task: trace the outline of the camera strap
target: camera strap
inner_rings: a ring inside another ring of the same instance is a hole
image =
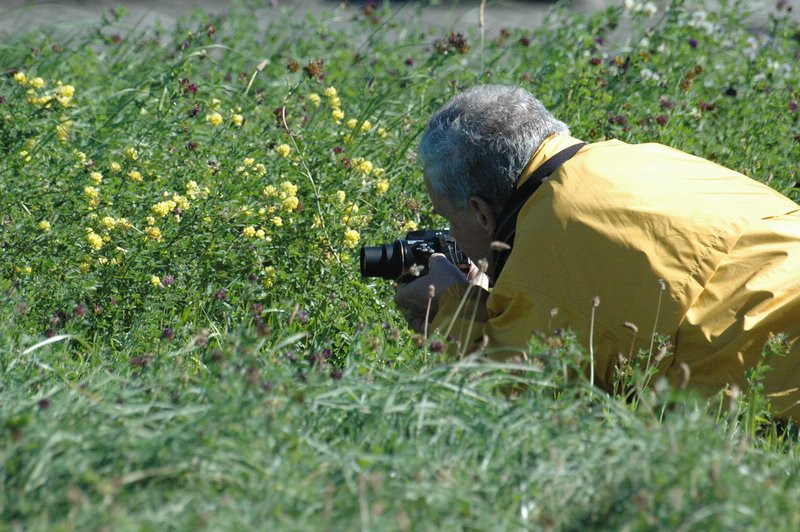
[[[534,171],[527,181],[517,188],[505,207],[499,219],[500,221],[494,235],[494,239],[507,245],[508,249],[495,249],[494,254],[494,279],[498,278],[511,252],[516,231],[517,218],[520,211],[531,196],[544,181],[548,177],[570,159],[586,144],[578,143],[562,150],[548,159]]]

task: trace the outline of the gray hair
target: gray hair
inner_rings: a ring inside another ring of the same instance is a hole
[[[552,115],[539,100],[522,88],[497,85],[479,85],[455,96],[430,119],[423,134],[418,153],[433,191],[448,198],[456,209],[466,209],[470,196],[478,196],[490,203],[498,214],[515,189],[518,177],[544,139],[555,133],[569,134],[568,127]]]

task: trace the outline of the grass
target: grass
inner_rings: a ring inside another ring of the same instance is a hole
[[[169,31],[125,28],[125,18],[79,28],[44,28],[0,43],[0,147],[0,247],[0,519],[9,529],[96,528],[431,529],[606,528],[798,529],[800,481],[796,434],[773,424],[757,386],[737,399],[722,395],[707,403],[680,390],[641,387],[648,375],[631,371],[628,398],[597,393],[579,370],[589,357],[568,335],[532,339],[532,365],[504,368],[474,360],[446,361],[435,344],[411,334],[391,305],[391,286],[358,278],[358,246],[391,241],[411,227],[440,227],[425,196],[413,153],[424,120],[460,87],[488,81],[523,85],[543,100],[581,138],[663,142],[710,158],[761,180],[797,200],[799,26],[783,11],[774,12],[762,30],[744,30],[745,3],[728,3],[717,13],[683,1],[651,16],[617,7],[586,15],[556,8],[542,29],[505,31],[480,41],[478,27],[424,30],[393,15],[390,5],[366,8],[343,28],[330,17],[264,22],[272,10],[242,1],[218,18],[195,12]],[[497,392],[521,389],[514,399]]]

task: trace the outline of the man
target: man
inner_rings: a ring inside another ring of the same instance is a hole
[[[614,140],[584,145],[534,97],[520,87],[478,86],[456,96],[430,119],[418,149],[434,210],[449,221],[451,235],[474,262],[485,258],[485,277],[474,271],[467,277],[441,255],[431,257],[429,274],[398,289],[395,301],[414,328],[422,329],[430,298],[433,318],[428,328],[450,337],[461,355],[481,349],[493,359],[524,358],[532,332],[570,328],[585,346],[593,345],[595,383],[610,390],[620,354],[651,347],[651,331],[670,336],[674,354],[658,361],[657,372],[676,385],[683,382],[707,396],[727,387],[746,388],[745,371],[758,363],[770,335],[783,334],[791,353],[770,359],[764,388],[777,417],[800,419],[800,206],[771,188],[711,162],[659,144],[630,145]]]

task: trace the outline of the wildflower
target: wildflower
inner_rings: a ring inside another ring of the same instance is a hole
[[[275,196],[279,193],[278,192],[276,187],[272,185],[267,185],[263,190],[263,194],[267,197],[271,197]]]
[[[124,150],[123,154],[127,159],[132,160],[138,160],[139,156],[139,154],[136,148],[132,147],[129,147]]]
[[[174,283],[174,277],[171,275],[166,275],[162,281],[163,286],[172,286]]]
[[[126,218],[123,217],[116,220],[115,221],[116,227],[122,229],[130,229],[132,226],[131,222]]]
[[[151,275],[150,283],[154,286],[158,287],[162,287],[163,286],[161,281],[159,277],[154,275],[152,277]]]
[[[162,240],[162,234],[159,228],[152,226],[148,226],[145,231],[148,237],[153,240],[158,241]]]
[[[283,222],[281,218],[277,216],[271,218],[271,222],[274,226],[278,227],[282,227],[283,226]]]
[[[215,111],[215,112],[206,115],[206,120],[211,126],[216,127],[223,123],[223,118],[221,114]]]
[[[340,204],[344,203],[344,202],[346,198],[346,194],[343,190],[338,190],[336,193],[336,197],[338,201]]]
[[[89,176],[92,181],[96,184],[100,184],[102,181],[103,177],[101,173],[96,171],[92,172],[91,172]]]
[[[280,185],[282,192],[287,196],[292,196],[297,195],[298,187],[289,181],[283,181]]]
[[[156,222],[155,218],[151,216],[148,216],[146,219],[146,223],[149,225],[154,225]]]
[[[313,60],[303,67],[304,72],[310,79],[314,79],[321,80],[324,78],[323,68],[324,62],[323,60]]]
[[[365,159],[361,159],[355,164],[355,168],[359,171],[363,172],[365,174],[369,175],[373,169],[373,165],[370,161]]]
[[[51,226],[48,220],[43,220],[39,222],[38,227],[41,230],[45,232],[49,232],[51,230]]]
[[[357,246],[359,242],[360,238],[360,234],[355,230],[347,228],[344,233],[344,242],[345,246],[349,248],[353,248]]]
[[[251,225],[246,227],[243,230],[243,235],[247,238],[251,238],[255,236],[256,232],[256,230],[254,226]]]
[[[43,88],[45,84],[44,80],[40,77],[36,77],[29,80],[28,84],[33,87],[39,89]]]
[[[344,117],[344,112],[337,108],[332,111],[331,116],[336,123],[339,124]]]
[[[112,173],[117,173],[121,171],[121,165],[117,162],[111,162],[109,165],[109,169],[110,169]]]
[[[376,134],[381,138],[385,138],[387,134],[386,130],[383,128],[381,127],[377,129]]]
[[[267,266],[264,270],[265,276],[261,283],[264,288],[269,288],[273,285],[275,280],[277,276],[277,273],[275,268],[271,266]]]
[[[104,243],[102,237],[90,229],[87,235],[87,240],[90,246],[94,250],[99,250],[103,247]]]
[[[13,76],[14,81],[20,84],[22,84],[26,83],[27,79],[25,75],[22,71],[17,71]]]
[[[794,99],[790,101],[789,108],[791,112],[797,112],[798,110],[798,101],[795,99]]]
[[[346,127],[350,129],[354,129],[356,126],[358,122],[355,118],[351,118],[345,123]]]
[[[372,126],[371,122],[367,120],[365,120],[362,124],[360,130],[365,133],[371,130]]]
[[[307,98],[314,106],[315,107],[319,107],[321,102],[321,100],[320,96],[316,93],[310,93]]]
[[[403,225],[401,229],[401,231],[406,232],[414,231],[418,229],[418,225],[415,221],[411,220],[407,220]]]
[[[196,199],[198,192],[198,185],[195,181],[191,180],[186,183],[185,187],[187,195],[190,199]]]
[[[696,49],[698,45],[698,41],[693,37],[691,38],[690,38],[688,42],[691,48]]]
[[[262,239],[262,240],[266,238],[266,231],[265,233],[264,229],[259,229],[255,232],[255,236],[260,239]]]
[[[132,170],[127,173],[130,180],[136,182],[141,182],[143,178],[141,173],[137,170]]]
[[[244,117],[240,114],[233,114],[231,118],[232,123],[237,127],[242,127],[242,126],[244,122]]]
[[[288,157],[291,152],[291,148],[289,145],[285,144],[281,144],[276,147],[276,152],[282,157]]]
[[[157,216],[163,217],[174,210],[177,205],[175,201],[168,200],[157,203],[150,208]]]
[[[221,105],[221,101],[217,98],[213,98],[210,103],[210,107],[213,111],[217,111],[219,110]]]
[[[282,200],[281,205],[282,209],[288,212],[294,211],[299,206],[299,199],[295,196],[288,196]]]
[[[99,188],[90,186],[86,186],[85,188],[84,186],[84,194],[91,199],[97,198],[99,195]]]
[[[382,195],[386,193],[387,192],[389,188],[389,184],[388,180],[384,179],[379,179],[376,183],[376,190],[377,194]]]
[[[113,217],[109,216],[105,216],[101,221],[101,222],[106,228],[110,230],[115,228],[117,224],[117,222]]]
[[[334,87],[330,86],[324,89],[323,93],[326,97],[331,98],[333,98],[337,96],[337,91]],[[24,74],[23,77],[24,79]]]
[[[72,124],[72,121],[66,120],[56,125],[56,134],[60,142],[66,143],[68,136],[68,131]]]

